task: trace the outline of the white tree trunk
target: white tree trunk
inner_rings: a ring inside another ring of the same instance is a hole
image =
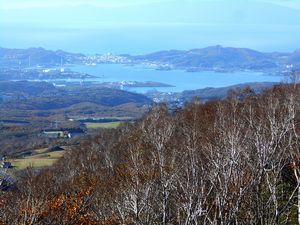
[[[298,188],[298,224],[300,224],[300,185]]]

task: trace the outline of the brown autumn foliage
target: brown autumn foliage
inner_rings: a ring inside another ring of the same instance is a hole
[[[128,224],[294,224],[298,221],[297,216],[300,180],[300,145],[300,85],[279,85],[257,97],[249,88],[240,92],[231,92],[227,100],[202,103],[197,100],[188,104],[182,109],[170,112],[165,105],[154,107],[145,117],[133,124],[127,124],[116,130],[101,131],[96,137],[67,152],[63,158],[52,167],[37,171],[29,169],[21,174],[15,191],[1,194],[0,220],[2,224],[74,224],[99,225]]]

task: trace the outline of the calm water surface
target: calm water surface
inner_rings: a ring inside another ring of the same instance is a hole
[[[178,92],[186,90],[193,90],[208,87],[221,87],[250,82],[278,82],[282,80],[282,77],[276,76],[266,75],[260,72],[245,72],[223,73],[209,71],[199,72],[187,72],[178,70],[166,71],[162,71],[145,68],[141,66],[128,66],[116,64],[102,64],[95,66],[81,66],[77,65],[70,67],[74,71],[90,74],[98,77],[99,78],[85,79],[85,81],[106,82],[135,81],[141,82],[152,81],[164,83],[174,86],[175,87],[144,87],[128,88],[127,90],[143,93],[154,90],[169,92]],[[74,79],[70,80],[74,82]]]

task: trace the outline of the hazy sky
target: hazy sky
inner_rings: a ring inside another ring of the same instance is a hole
[[[100,8],[116,8],[132,6],[139,5],[144,5],[144,6],[155,3],[174,2],[178,4],[192,3],[209,2],[237,2],[237,0],[47,0],[49,1],[41,0],[1,0],[1,9],[7,10],[12,9],[22,9],[37,8],[60,7],[85,6],[87,5]],[[263,2],[275,4],[282,6],[291,8],[296,9],[300,9],[300,4],[299,0],[258,0],[254,1],[248,0],[240,0],[240,2],[252,2],[252,4],[256,4],[259,2]]]
[[[291,51],[299,48],[300,32],[300,0],[0,0],[0,46],[7,47],[23,48],[40,46],[52,49],[62,49],[71,51],[92,53],[97,52],[141,53],[163,49],[183,49],[203,47],[210,45],[222,44],[226,46],[247,47],[265,51]]]

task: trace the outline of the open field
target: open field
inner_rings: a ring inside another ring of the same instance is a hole
[[[119,116],[120,117],[116,116],[113,116],[109,117],[104,117],[100,119],[104,119],[115,120],[120,120],[125,121],[135,119],[133,117]]]
[[[113,129],[118,127],[122,122],[113,122],[101,123],[97,123],[88,122],[84,123],[87,128],[90,129],[96,129],[100,128]]]
[[[58,159],[62,157],[65,151],[61,151],[47,152],[47,149],[37,149],[39,150],[34,150],[33,155],[29,156],[26,156],[23,158],[14,159],[10,160],[15,169],[18,170],[26,169],[28,167],[36,167],[34,168],[50,166],[54,164]]]

